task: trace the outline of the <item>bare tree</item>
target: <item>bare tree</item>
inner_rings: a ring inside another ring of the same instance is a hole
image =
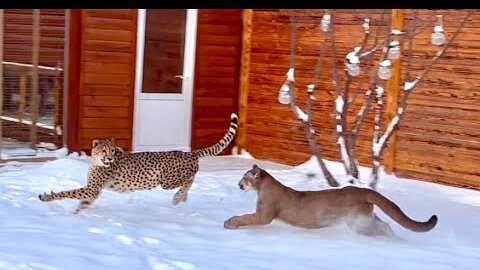
[[[410,75],[412,56],[413,39],[419,33],[436,17],[432,14],[422,25],[418,25],[417,12],[414,10],[412,27],[407,31],[392,28],[391,16],[386,15],[386,10],[381,14],[380,23],[372,37],[370,24],[371,19],[370,12],[367,13],[361,25],[363,32],[363,38],[359,46],[355,47],[345,58],[344,83],[340,86],[337,65],[337,51],[335,39],[335,10],[326,10],[321,23],[321,28],[324,33],[324,39],[320,46],[320,51],[312,83],[307,86],[307,96],[306,111],[301,110],[295,100],[295,56],[296,24],[294,11],[290,11],[291,25],[291,51],[290,68],[286,75],[286,80],[279,93],[279,103],[289,104],[296,118],[301,121],[310,147],[313,153],[317,158],[321,169],[329,185],[336,187],[339,183],[330,172],[324,162],[321,149],[316,142],[315,132],[311,119],[312,107],[315,99],[313,94],[318,83],[326,47],[330,47],[332,58],[332,82],[335,94],[335,130],[340,156],[350,183],[357,184],[359,179],[358,162],[355,147],[366,116],[374,103],[374,121],[372,141],[372,170],[369,183],[370,188],[376,189],[378,182],[378,172],[381,165],[381,158],[390,138],[398,129],[407,107],[407,101],[410,94],[422,81],[450,46],[466,23],[471,14],[471,10],[467,12],[450,38],[446,40],[442,23],[442,16],[437,14],[434,30],[432,34],[432,44],[439,47],[438,51],[421,72],[413,80]],[[382,81],[387,81],[391,75],[390,67],[393,61],[399,61],[401,56],[400,45],[401,38],[404,44],[408,44],[405,81],[398,108],[396,113],[386,126],[386,130],[382,133],[382,117],[384,109],[384,104],[383,100],[387,89],[381,86]],[[347,116],[358,94],[362,89],[364,93],[364,101],[355,116],[352,127],[348,126]],[[367,86],[359,82],[351,94],[352,80],[356,77],[361,78],[360,64],[364,61],[365,66],[363,76],[370,81]],[[372,47],[367,50],[367,45],[370,38],[374,39]]]

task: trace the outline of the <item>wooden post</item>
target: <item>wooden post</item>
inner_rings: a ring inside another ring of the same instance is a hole
[[[253,9],[244,9],[242,14],[243,24],[242,42],[241,63],[240,73],[239,88],[238,98],[239,115],[239,126],[238,133],[236,139],[236,144],[238,153],[246,147],[247,125],[248,94],[248,81],[250,70],[250,59],[251,43],[252,25]]]
[[[60,101],[61,103],[60,96],[61,98],[60,91],[60,86],[59,77],[60,71],[59,73],[60,67],[59,69],[60,64],[58,62],[57,64],[54,76],[54,82],[53,93],[55,98],[54,111],[53,123],[54,131],[54,138],[55,144],[58,144],[59,140],[58,139],[58,128],[57,128],[60,122],[61,112],[60,110],[61,106]]]
[[[19,104],[18,117],[20,122],[24,119],[26,103],[26,94],[27,96],[26,88],[27,76],[27,72],[25,71],[21,71],[19,81]]]
[[[3,111],[3,107],[4,93],[3,89],[4,81],[3,71],[4,41],[4,10],[0,8],[0,160],[2,159],[1,156],[3,139],[2,126],[3,125],[1,115],[2,117]]]
[[[39,74],[38,70],[39,58],[40,36],[40,9],[33,9],[33,29],[32,52],[32,61],[33,69],[31,79],[32,92],[31,99],[31,116],[30,139],[31,149],[36,149],[37,141],[37,125],[39,110],[38,80]]]
[[[393,61],[391,69],[391,76],[387,84],[387,98],[385,112],[385,123],[389,123],[395,115],[398,108],[399,96],[401,92],[401,76],[402,56],[399,60]],[[394,171],[396,148],[396,143],[397,133],[395,132],[390,139],[388,147],[386,150],[384,160],[384,168],[387,173],[391,173]],[[396,29],[402,31],[404,27],[405,11],[401,9],[392,9],[392,29]]]

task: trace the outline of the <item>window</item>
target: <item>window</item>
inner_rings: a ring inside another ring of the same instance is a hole
[[[182,79],[178,76],[183,74],[185,35],[187,9],[147,9],[146,14],[145,41],[144,56],[142,93],[182,93]]]

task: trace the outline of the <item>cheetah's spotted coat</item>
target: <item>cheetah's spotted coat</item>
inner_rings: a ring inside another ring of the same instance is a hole
[[[212,156],[217,155],[229,145],[233,139],[238,126],[238,118],[236,114],[232,114],[229,129],[222,139],[216,144],[210,147],[201,149],[191,152],[175,151],[126,153],[119,147],[115,146],[113,141],[105,140],[93,140],[92,163],[89,168],[87,185],[81,188],[67,191],[46,193],[39,195],[39,199],[43,202],[66,199],[77,199],[81,201],[80,205],[76,211],[77,212],[90,205],[98,198],[103,188],[119,192],[132,192],[138,190],[149,190],[161,186],[164,190],[180,188],[174,195],[172,203],[176,204],[186,201],[188,191],[192,185],[199,168],[198,157]]]

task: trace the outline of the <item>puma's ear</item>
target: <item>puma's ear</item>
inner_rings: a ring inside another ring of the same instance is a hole
[[[93,140],[92,141],[92,149],[99,145],[99,143],[100,141],[95,139]]]
[[[259,169],[258,165],[254,164],[252,168],[252,173],[256,179],[257,178],[260,176],[260,167]]]

